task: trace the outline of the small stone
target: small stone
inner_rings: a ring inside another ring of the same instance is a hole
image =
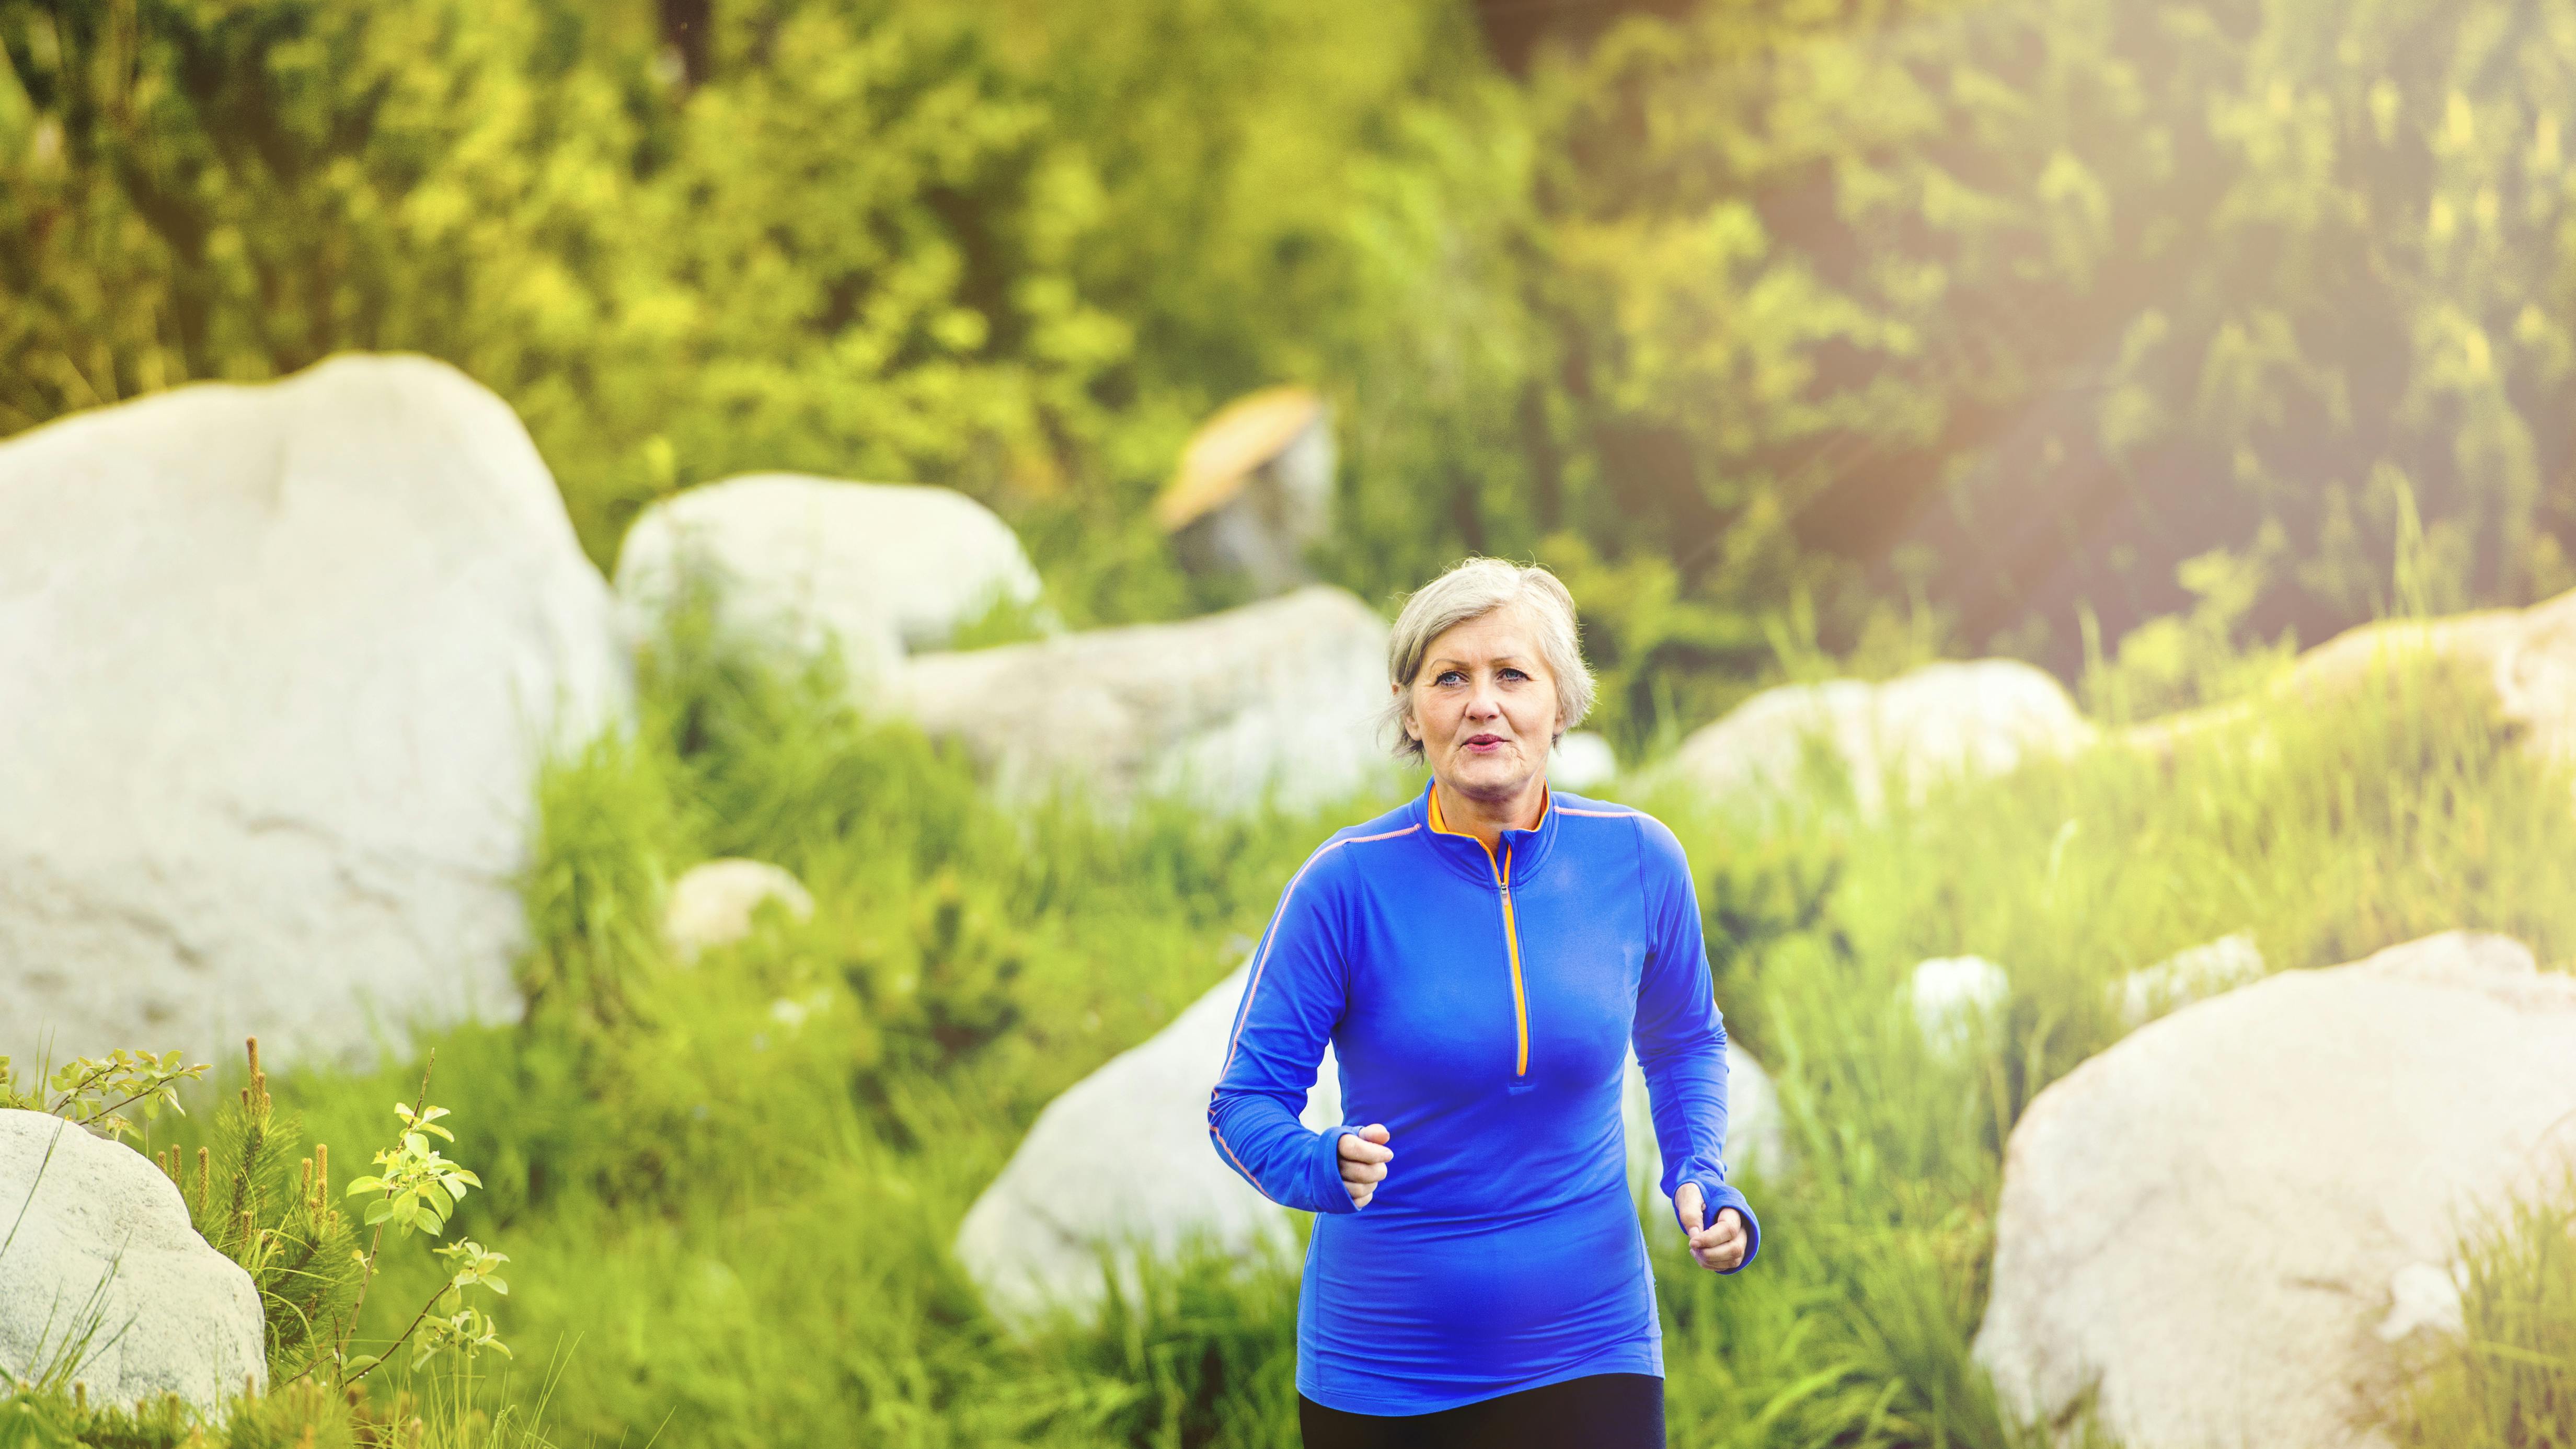
[[[2265,963],[2254,937],[2247,933],[2235,933],[2184,951],[2122,977],[2116,989],[2122,1021],[2133,1028],[2191,1002],[2215,996],[2264,977]]]
[[[749,859],[727,858],[703,862],[683,874],[670,891],[664,911],[664,935],[677,959],[692,962],[705,950],[742,941],[752,933],[757,908],[766,902],[777,901],[789,917],[800,922],[812,918],[813,899],[792,873],[774,865]]]
[[[2001,967],[1979,956],[1927,959],[1914,967],[1907,992],[1920,1033],[1936,1050],[1950,1055],[1965,1050],[1980,1027],[1991,1024],[2011,993],[2009,977]]]

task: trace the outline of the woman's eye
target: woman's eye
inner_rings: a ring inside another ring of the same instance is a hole
[[[1514,667],[1506,667],[1499,672],[1499,677],[1506,680],[1525,682],[1530,677],[1524,672]]]
[[[1435,684],[1446,686],[1465,683],[1465,676],[1463,671],[1452,669],[1441,671],[1435,678]]]

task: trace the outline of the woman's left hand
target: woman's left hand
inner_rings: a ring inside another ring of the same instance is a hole
[[[1715,1224],[1701,1227],[1704,1204],[1698,1183],[1686,1182],[1680,1186],[1675,1199],[1678,1214],[1687,1232],[1692,1257],[1705,1269],[1722,1273],[1740,1267],[1744,1259],[1747,1241],[1742,1214],[1732,1207],[1719,1209]]]

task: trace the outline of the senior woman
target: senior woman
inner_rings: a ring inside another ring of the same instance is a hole
[[[1392,720],[1402,751],[1428,762],[1424,793],[1386,816],[1336,832],[1290,880],[1255,958],[1209,1115],[1216,1151],[1271,1200],[1317,1213],[1300,1296],[1300,1423],[1307,1449],[1456,1444],[1642,1449],[1664,1445],[1660,1333],[1644,1244],[1626,1181],[1620,1102],[1624,1052],[1632,1043],[1648,1082],[1667,1192],[1697,1263],[1735,1272],[1758,1250],[1759,1225],[1722,1164],[1728,1067],[1689,869],[1673,833],[1644,813],[1549,790],[1549,752],[1587,712],[1592,690],[1567,589],[1547,570],[1473,558],[1413,595],[1391,633]],[[1328,1039],[1338,1056],[1346,1124],[1316,1135],[1297,1120]]]

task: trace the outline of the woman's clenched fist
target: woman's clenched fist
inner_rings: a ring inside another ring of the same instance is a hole
[[[1337,1142],[1340,1174],[1355,1208],[1364,1208],[1372,1198],[1377,1184],[1385,1179],[1393,1154],[1387,1144],[1391,1138],[1388,1130],[1383,1124],[1372,1124],[1353,1133],[1344,1133]]]
[[[1678,1214],[1687,1234],[1692,1257],[1704,1268],[1720,1272],[1730,1271],[1742,1265],[1748,1244],[1741,1213],[1733,1207],[1719,1209],[1716,1223],[1702,1227],[1704,1204],[1698,1183],[1685,1182],[1678,1189],[1675,1200]]]

